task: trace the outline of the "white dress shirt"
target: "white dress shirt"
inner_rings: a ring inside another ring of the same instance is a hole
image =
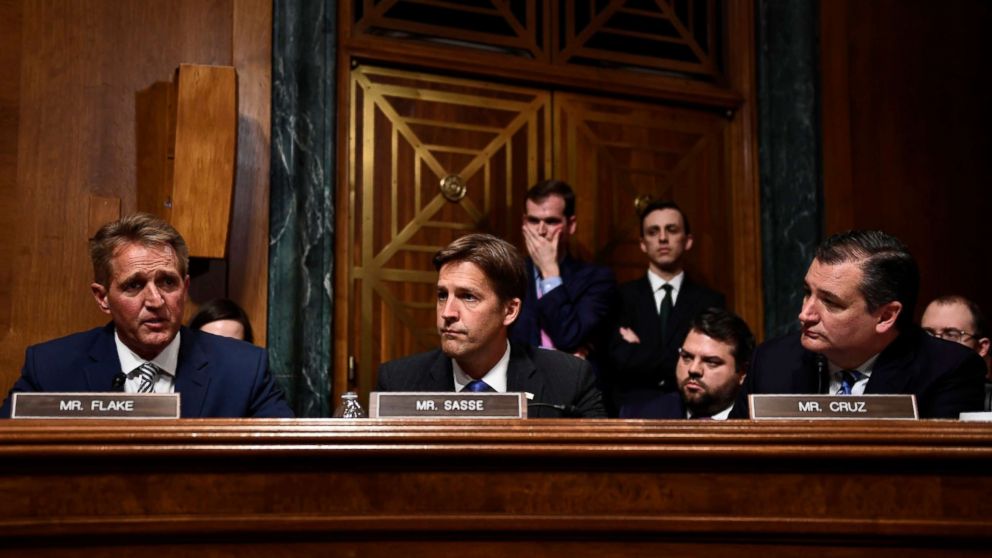
[[[507,390],[507,379],[508,365],[510,357],[510,345],[507,341],[506,349],[500,360],[480,379],[483,381],[497,392],[505,393]],[[469,376],[461,369],[456,360],[452,359],[452,363],[454,375],[455,390],[460,392],[473,379]]]
[[[668,281],[666,281],[649,269],[647,274],[649,282],[653,291],[656,305],[656,309],[660,310],[661,303],[664,297],[665,292],[662,288],[664,284],[669,284],[673,287],[671,295],[672,299],[672,305],[674,306],[677,300],[684,278],[684,272],[681,272]]]
[[[178,356],[180,345],[180,333],[154,358],[150,361],[141,358],[123,343],[115,329],[115,342],[123,374],[128,374],[146,362],[150,362],[156,365],[162,372],[153,388],[153,393],[173,393],[175,389],[175,376],[178,364]],[[125,393],[137,393],[141,382],[140,376],[125,380]]]

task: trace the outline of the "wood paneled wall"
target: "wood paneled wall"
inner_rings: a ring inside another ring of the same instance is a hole
[[[992,147],[992,108],[987,97],[992,83],[988,29],[992,22],[992,4],[984,0],[962,0],[943,4],[916,0],[833,0],[821,2],[823,97],[825,232],[829,234],[849,228],[881,228],[906,241],[921,266],[922,282],[917,317],[930,299],[942,294],[959,293],[975,300],[987,314],[992,312],[992,266],[988,249],[992,234],[992,169],[988,162]]]
[[[270,87],[272,8],[269,0],[181,0],[165,2],[138,0],[88,0],[75,2],[0,0],[0,187],[0,225],[4,225],[0,253],[6,264],[0,271],[0,388],[4,393],[18,375],[26,345],[102,324],[107,317],[98,311],[88,290],[92,277],[85,240],[109,217],[135,211],[135,94],[156,82],[169,80],[179,63],[234,65],[238,71],[239,135],[228,279],[222,289],[245,306],[255,327],[257,341],[264,344],[266,314]]]

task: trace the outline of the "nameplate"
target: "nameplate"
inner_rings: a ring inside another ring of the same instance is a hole
[[[478,393],[452,392],[372,392],[370,396],[370,418],[527,418],[526,394],[522,393],[507,393],[485,392]]]
[[[25,392],[13,394],[12,411],[11,418],[30,419],[50,418],[57,419],[91,419],[95,418],[118,419],[176,419],[180,417],[180,393],[165,394],[145,393],[140,394],[110,393],[55,393]]]
[[[750,404],[750,418],[758,419],[918,419],[918,414],[915,396],[910,394],[890,395],[812,395],[757,394],[749,396]]]

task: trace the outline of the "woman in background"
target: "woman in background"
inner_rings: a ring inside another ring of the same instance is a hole
[[[203,305],[193,317],[188,325],[192,329],[197,329],[213,334],[243,340],[253,344],[253,336],[251,324],[244,310],[234,302],[225,298],[211,300]]]

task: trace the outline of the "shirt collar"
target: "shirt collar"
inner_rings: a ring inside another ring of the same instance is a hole
[[[175,338],[155,357],[151,360],[147,361],[139,356],[123,343],[115,329],[114,337],[122,372],[129,373],[146,362],[152,362],[165,373],[175,377],[178,363],[178,356],[180,345],[180,339],[181,333],[177,332]]]
[[[710,418],[714,420],[724,420],[728,419],[730,413],[734,407],[734,403],[731,403],[728,407],[721,411],[712,415]],[[686,412],[686,418],[690,419],[693,418],[692,412],[687,407]]]
[[[647,275],[652,288],[652,292],[657,292],[665,283],[672,285],[673,289],[673,293],[678,293],[679,290],[684,279],[684,271],[680,272],[670,280],[666,281],[656,274],[653,270],[649,269]]]
[[[510,357],[510,346],[507,340],[506,350],[500,360],[480,379],[490,386],[497,392],[507,392],[507,379],[508,365]],[[460,392],[473,379],[466,374],[460,367],[455,359],[452,359],[452,363],[454,376],[455,390]]]
[[[853,369],[861,373],[866,378],[870,377],[875,363],[880,353],[877,353],[860,365]],[[841,379],[841,373],[843,369],[839,366],[833,363],[828,361],[828,369],[831,376],[833,378],[839,382]]]

